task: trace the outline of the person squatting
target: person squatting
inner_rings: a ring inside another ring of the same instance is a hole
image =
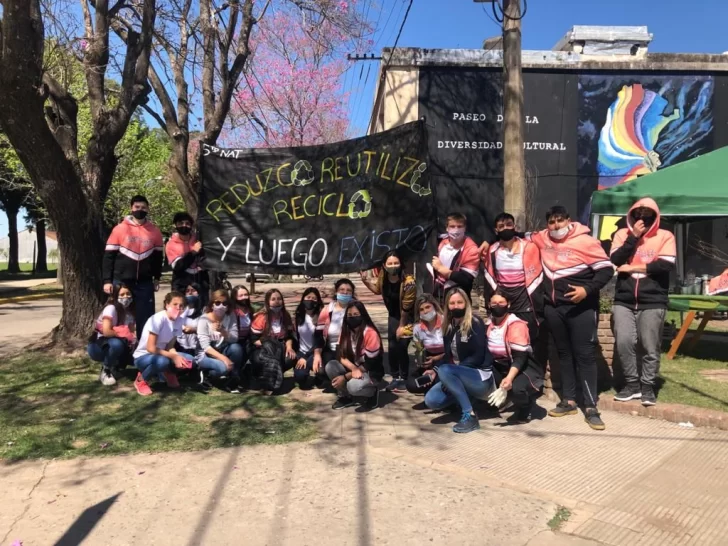
[[[617,274],[614,307],[616,348],[627,382],[614,398],[618,401],[640,399],[643,405],[655,405],[654,382],[659,371],[661,332],[666,312],[670,270],[675,264],[676,249],[673,234],[660,228],[660,211],[653,199],[641,199],[629,210],[626,227],[616,232],[609,257],[587,227],[572,220],[566,208],[554,205],[545,215],[547,229],[523,234],[510,213],[500,213],[493,223],[497,241],[478,245],[467,234],[467,218],[457,211],[447,216],[446,232],[428,268],[433,292],[418,294],[415,280],[396,251],[388,252],[378,269],[360,273],[364,286],[381,299],[387,311],[387,358],[391,380],[386,383],[382,336],[350,279],[341,277],[334,285],[331,301],[325,302],[318,288],[308,286],[297,300],[285,302],[283,293],[274,287],[266,292],[262,304],[253,304],[247,287],[211,291],[201,243],[195,238],[193,218],[185,212],[174,215],[175,232],[164,249],[172,269],[172,291],[165,296],[163,310],[154,313],[162,263],[162,232],[147,219],[149,204],[142,195],[131,199],[131,213],[110,233],[103,266],[104,290],[109,296],[97,319],[87,349],[90,359],[102,363],[100,382],[113,386],[127,364],[138,369],[134,385],[140,396],[153,396],[156,381],[178,389],[180,376],[191,378],[196,388],[207,390],[217,387],[235,395],[254,388],[267,395],[281,394],[287,370],[300,389],[320,388],[335,394],[333,410],[357,405],[368,411],[379,407],[381,390],[422,395],[426,409],[460,413],[453,432],[466,433],[480,428],[474,405],[481,403],[512,413],[511,421],[528,424],[544,385],[546,359],[538,347],[548,346],[549,335],[554,339],[559,361],[550,363],[561,375],[560,402],[547,412],[550,417],[577,415],[580,406],[587,424],[594,430],[606,429],[598,409],[596,346],[600,290]],[[470,300],[474,281],[482,268],[485,280],[488,321],[477,315]],[[416,366],[410,367],[409,344],[414,346]]]

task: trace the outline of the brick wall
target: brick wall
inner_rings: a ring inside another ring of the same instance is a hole
[[[598,331],[599,350],[604,361],[611,367],[613,363],[614,351],[614,337],[611,322],[612,314],[599,314]]]

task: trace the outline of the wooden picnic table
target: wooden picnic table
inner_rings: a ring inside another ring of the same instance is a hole
[[[728,296],[689,295],[669,294],[668,310],[687,312],[681,328],[671,345],[670,349],[667,354],[667,358],[672,360],[677,352],[685,337],[693,320],[698,312],[703,312],[703,317],[697,329],[693,335],[688,346],[688,350],[692,349],[700,339],[707,324],[713,317],[715,313],[722,312],[728,312]]]

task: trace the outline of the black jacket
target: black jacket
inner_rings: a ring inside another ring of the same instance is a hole
[[[493,364],[493,358],[487,347],[486,330],[484,322],[478,317],[474,315],[472,319],[472,329],[471,334],[464,338],[461,334],[459,328],[451,327],[444,336],[444,340],[445,356],[441,362],[444,364],[449,363],[453,363],[452,344],[454,337],[456,342],[457,353],[460,361],[458,365],[479,369],[488,370],[492,368]]]

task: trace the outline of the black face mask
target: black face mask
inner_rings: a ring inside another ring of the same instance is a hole
[[[654,224],[656,220],[656,216],[647,216],[640,218],[644,221],[645,227],[649,229]]]
[[[463,308],[458,308],[456,309],[451,309],[450,312],[452,318],[459,319],[463,318],[465,315],[466,310]]]
[[[363,323],[363,317],[361,316],[347,316],[346,318],[346,322],[347,326],[351,329],[355,329],[360,327]]]
[[[248,298],[241,298],[243,299],[236,300],[238,305],[242,307],[243,306],[249,306],[250,302],[250,299]]]
[[[508,306],[492,305],[490,308],[490,312],[493,317],[496,318],[501,318],[505,316],[508,312]]]
[[[135,219],[140,220],[145,219],[148,213],[146,210],[133,210],[131,214]]]
[[[511,241],[516,236],[516,232],[515,228],[507,228],[509,229],[504,229],[498,232],[497,231],[497,236],[500,240],[505,241]]]
[[[177,228],[177,232],[181,235],[186,235],[184,236],[191,234],[192,230],[192,228],[188,226],[182,226]]]
[[[317,302],[312,300],[304,300],[303,303],[305,310],[310,311],[315,309],[317,305]]]

